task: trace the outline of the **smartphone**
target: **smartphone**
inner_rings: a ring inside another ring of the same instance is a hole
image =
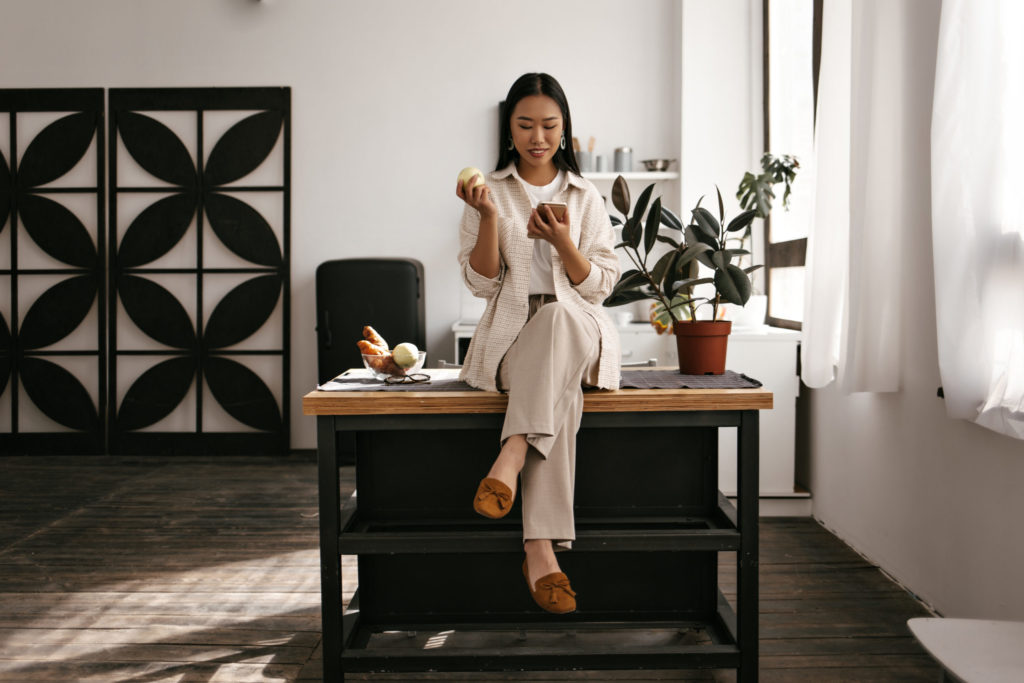
[[[568,206],[564,203],[548,202],[541,202],[538,206],[538,210],[542,207],[550,207],[555,217],[558,221],[562,221]]]
[[[551,207],[551,211],[559,221],[560,220],[565,217],[565,205],[558,202],[542,202],[537,206],[538,210],[542,207]]]
[[[543,207],[550,207],[555,217],[558,221],[562,221],[568,206],[564,203],[550,202],[540,202],[537,208],[539,210]],[[535,239],[537,237],[529,234],[526,236],[531,239]],[[546,213],[541,215],[546,218]]]

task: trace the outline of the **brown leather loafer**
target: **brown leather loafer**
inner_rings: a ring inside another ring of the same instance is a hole
[[[536,604],[546,611],[556,614],[564,614],[574,612],[576,608],[575,592],[571,588],[568,578],[563,572],[557,572],[551,573],[542,577],[536,581],[536,586],[530,585],[527,563],[524,559],[523,572],[529,587],[531,595]]]
[[[513,492],[509,487],[499,480],[492,478],[484,478],[479,484],[473,505],[475,511],[481,515],[493,519],[498,519],[506,516],[511,508],[513,500]]]

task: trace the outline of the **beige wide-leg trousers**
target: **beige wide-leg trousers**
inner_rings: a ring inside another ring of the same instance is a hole
[[[530,317],[498,368],[498,387],[508,392],[508,405],[500,442],[516,434],[525,434],[529,446],[520,481],[522,501],[524,540],[550,539],[560,548],[570,548],[575,535],[573,505],[576,439],[582,416],[584,385],[592,386],[598,383],[600,348],[600,333],[596,322],[586,313],[546,295],[530,296]]]

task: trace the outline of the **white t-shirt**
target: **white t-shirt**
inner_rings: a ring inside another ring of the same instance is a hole
[[[550,243],[542,239],[535,239],[531,269],[529,294],[555,294],[551,249]],[[525,188],[531,203],[531,207],[535,208],[542,202],[551,201],[562,185],[565,179],[565,170],[559,170],[552,182],[543,186],[536,186],[524,181],[513,166],[513,174]]]

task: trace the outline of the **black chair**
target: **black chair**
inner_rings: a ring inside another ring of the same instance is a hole
[[[372,325],[393,347],[402,342],[412,342],[421,350],[426,350],[424,279],[422,264],[418,260],[406,258],[355,258],[333,260],[322,263],[316,270],[316,294],[318,345],[318,383],[324,383],[347,369],[363,367],[357,342],[363,338],[362,330],[365,325]]]

